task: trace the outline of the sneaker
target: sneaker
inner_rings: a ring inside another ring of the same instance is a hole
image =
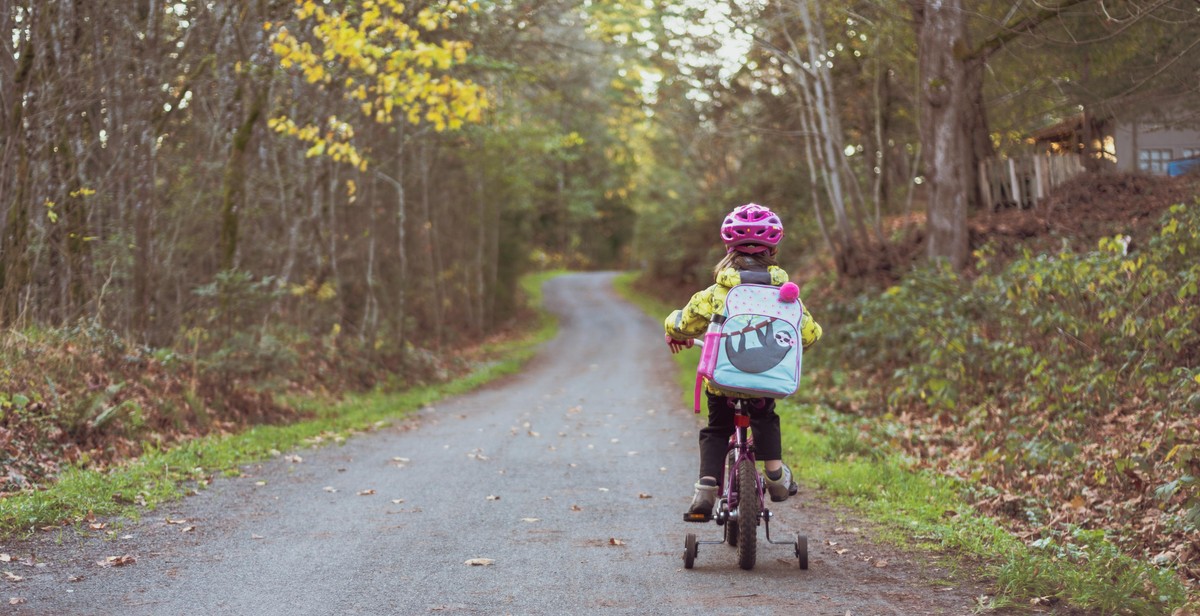
[[[773,480],[764,475],[764,481],[772,502],[782,502],[798,492],[798,485],[793,479],[792,472],[785,463],[782,467],[782,473],[779,479]]]
[[[689,508],[684,517],[688,521],[707,521],[711,519],[713,509],[715,505],[718,489],[716,485],[706,485],[699,482],[695,484],[695,491],[693,500]]]

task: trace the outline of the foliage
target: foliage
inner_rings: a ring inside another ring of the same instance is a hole
[[[407,23],[406,5],[396,0],[371,0],[338,8],[322,6],[311,0],[299,3],[294,13],[300,31],[311,32],[312,42],[301,40],[284,24],[265,23],[264,29],[273,30],[272,51],[279,57],[282,68],[300,70],[309,84],[318,84],[320,90],[340,92],[342,97],[356,103],[362,116],[379,124],[392,124],[397,114],[410,124],[429,123],[437,131],[460,129],[465,122],[479,123],[488,104],[484,90],[478,84],[448,75],[453,66],[467,62],[470,42],[445,38],[429,42],[461,15],[473,7],[459,2],[421,8],[412,18],[415,24]],[[353,125],[331,114],[321,126],[311,122],[301,126],[285,114],[269,121],[273,129],[308,143],[307,157],[325,155],[365,171],[368,163],[353,144],[355,133]]]
[[[945,268],[925,267],[877,296],[864,295],[840,310],[838,360],[858,373],[878,396],[855,410],[871,410],[906,426],[887,437],[926,466],[974,482],[976,505],[1009,518],[1044,540],[1070,546],[1080,536],[1065,528],[1108,529],[1122,550],[1195,578],[1200,554],[1191,546],[1200,520],[1200,493],[1196,482],[1197,412],[1200,408],[1200,264],[1200,205],[1174,205],[1161,219],[1157,234],[1143,245],[1130,248],[1127,236],[1102,238],[1094,251],[1021,256],[1009,264],[989,264],[994,247],[977,250],[979,276],[967,281]]]

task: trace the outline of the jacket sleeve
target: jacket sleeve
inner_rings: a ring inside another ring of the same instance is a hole
[[[710,287],[695,294],[683,309],[673,311],[666,319],[664,323],[666,333],[677,339],[694,339],[703,336],[715,311],[713,300],[714,287]]]
[[[822,335],[822,328],[815,320],[806,307],[803,313],[801,324],[801,336],[803,348],[807,349],[819,340]]]

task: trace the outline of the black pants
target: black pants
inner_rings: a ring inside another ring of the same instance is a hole
[[[700,461],[700,477],[709,476],[721,481],[730,436],[735,432],[733,399],[725,396],[719,396],[706,391],[708,411],[708,425],[700,430],[699,437]],[[755,457],[759,460],[778,460],[782,458],[780,420],[775,411],[775,400],[768,398],[743,399],[743,406],[749,410],[751,421],[751,434],[754,441]]]

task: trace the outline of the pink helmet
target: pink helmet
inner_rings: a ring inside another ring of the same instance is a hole
[[[776,247],[783,237],[783,226],[778,216],[768,208],[754,203],[750,203],[736,208],[726,216],[721,227],[721,236],[729,252],[736,251],[752,254],[768,251]]]

